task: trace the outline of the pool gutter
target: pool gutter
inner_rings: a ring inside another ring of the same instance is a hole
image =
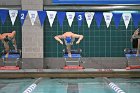
[[[71,70],[55,69],[23,69],[21,70],[0,70],[0,78],[37,78],[41,77],[56,78],[85,78],[100,77],[140,77],[140,70],[138,69],[133,70],[119,69],[89,69],[75,70]]]

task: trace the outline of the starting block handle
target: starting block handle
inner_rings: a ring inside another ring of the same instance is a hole
[[[80,54],[82,51],[82,49],[79,49],[75,50],[71,50],[71,54]],[[68,54],[67,49],[63,49],[63,53],[66,54]]]
[[[125,48],[124,51],[125,54],[136,54],[138,49],[134,48],[130,49],[132,48]],[[139,51],[140,53],[140,50]]]
[[[22,54],[21,50],[19,48],[16,52],[16,50],[10,50],[9,53],[9,57],[12,58],[17,58],[17,57],[20,58]],[[5,58],[6,53],[7,52],[3,50],[1,53],[1,57],[4,58]],[[15,56],[15,57],[14,57],[14,56]]]
[[[16,50],[9,50],[9,54],[21,54],[21,50],[19,48],[16,52]],[[4,49],[1,53],[1,55],[7,54],[6,53],[6,51]]]
[[[81,58],[81,55],[79,54],[71,54],[72,57],[70,58]],[[64,58],[69,58],[68,54],[64,54]]]

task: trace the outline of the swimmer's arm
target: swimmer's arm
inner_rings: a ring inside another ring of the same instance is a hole
[[[15,38],[16,34],[16,31],[11,31],[13,32],[8,34],[7,33],[8,37],[13,38]]]
[[[2,35],[0,33],[0,40],[3,40],[4,39]]]
[[[139,31],[137,31],[140,29],[135,30],[131,38],[131,42],[132,40],[133,39],[140,38],[139,34],[138,36]]]
[[[63,44],[62,40],[60,40],[64,38],[63,37],[62,35],[58,35],[54,37],[54,38],[62,44]]]
[[[77,43],[78,45],[83,38],[83,35],[74,34],[75,39],[76,38],[79,38],[77,42],[76,41],[76,45]]]

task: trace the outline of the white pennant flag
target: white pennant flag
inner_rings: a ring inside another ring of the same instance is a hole
[[[85,16],[88,26],[89,29],[94,16],[94,12],[85,12]]]
[[[66,14],[68,21],[70,28],[71,26],[75,16],[75,12],[66,12]]]
[[[10,20],[11,18],[12,25],[14,25],[18,12],[18,10],[9,10]]]
[[[113,14],[112,13],[104,12],[103,14],[106,24],[107,28],[108,28],[112,19]]]
[[[123,13],[123,15],[122,16],[127,30],[128,26],[128,25],[130,21],[131,17],[131,13]]]
[[[32,10],[28,11],[31,22],[31,23],[33,26],[36,19],[37,15],[37,11],[30,11]]]
[[[52,25],[54,21],[57,11],[46,11],[50,25],[52,28]]]

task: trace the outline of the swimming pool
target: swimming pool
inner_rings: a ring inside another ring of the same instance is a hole
[[[30,93],[118,93],[114,91],[113,88],[110,87],[104,78],[88,78],[78,79],[80,78],[74,79],[76,78],[72,79],[58,78],[55,79],[43,78],[37,85],[33,91]],[[23,93],[29,86],[33,84],[36,79],[0,79],[0,93]],[[113,82],[115,84],[126,93],[140,93],[140,78],[109,78],[109,81]]]

